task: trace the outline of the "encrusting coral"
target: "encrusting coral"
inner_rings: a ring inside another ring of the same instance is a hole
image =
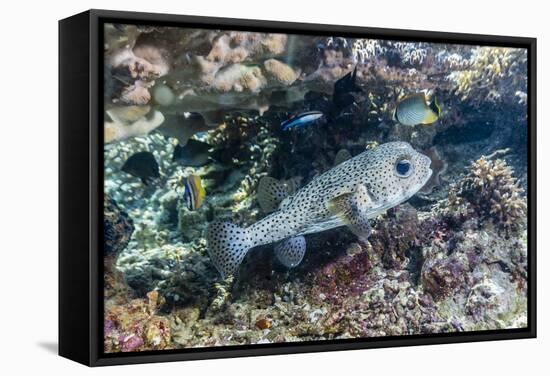
[[[135,299],[126,303],[118,304],[107,304],[105,308],[104,331],[104,352],[127,352],[145,350],[161,350],[169,346],[171,338],[170,322],[166,317],[158,315],[157,311],[163,300],[159,296],[157,291],[148,292],[146,299]]]

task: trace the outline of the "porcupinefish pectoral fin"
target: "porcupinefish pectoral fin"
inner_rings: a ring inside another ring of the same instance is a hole
[[[249,230],[238,226],[229,222],[224,222],[214,221],[208,227],[206,236],[207,238],[207,250],[214,265],[223,278],[236,272],[250,248],[253,247],[253,241]]]
[[[276,244],[274,248],[275,254],[278,260],[284,265],[289,268],[295,267],[300,264],[304,256],[306,249],[306,242],[304,236],[298,236],[286,239]]]
[[[341,218],[350,229],[360,240],[365,241],[370,235],[371,231],[371,227],[368,221],[368,210],[374,206],[374,204],[368,191],[364,185],[359,185],[354,192],[349,193],[345,193],[332,199],[329,203],[329,209],[331,213]]]
[[[257,195],[257,201],[264,213],[269,213],[274,211],[278,208],[280,204],[289,194],[289,189],[288,185],[283,182],[268,176],[265,176],[260,179],[258,186]]]

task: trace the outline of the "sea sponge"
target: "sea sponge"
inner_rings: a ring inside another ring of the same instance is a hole
[[[292,67],[278,60],[274,59],[268,59],[263,63],[267,78],[281,85],[288,86],[294,83],[298,79],[299,75],[299,71],[295,71]]]
[[[498,230],[510,235],[522,230],[525,226],[527,217],[527,205],[524,190],[518,185],[518,181],[513,175],[513,171],[503,159],[490,160],[483,156],[471,164],[468,173],[449,191],[449,202],[453,210],[477,217],[484,223],[491,222]]]

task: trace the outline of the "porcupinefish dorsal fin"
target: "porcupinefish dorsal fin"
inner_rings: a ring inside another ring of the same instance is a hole
[[[346,149],[340,149],[335,156],[334,161],[334,166],[338,165],[352,158],[352,156],[348,150]]]
[[[269,213],[276,210],[285,197],[287,197],[289,193],[287,185],[280,181],[274,178],[267,176],[265,176],[260,179],[258,186],[257,195],[257,200],[261,208],[265,213]]]
[[[361,240],[365,241],[369,236],[371,232],[371,227],[368,221],[368,209],[373,207],[374,203],[367,189],[364,185],[358,185],[354,192],[344,193],[336,197],[329,201],[328,208],[331,213],[341,218],[354,234]]]
[[[275,254],[278,260],[284,265],[289,268],[295,267],[300,264],[304,256],[306,249],[306,244],[304,236],[298,236],[286,239],[276,244],[274,248]]]
[[[282,209],[283,201],[295,192],[299,187],[302,178],[298,176],[287,180],[278,180],[268,176],[263,176],[259,182],[257,192],[257,199],[261,208],[266,214],[274,211],[281,207]]]

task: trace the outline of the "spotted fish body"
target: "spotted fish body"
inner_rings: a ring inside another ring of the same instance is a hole
[[[391,142],[366,151],[336,166],[313,180],[293,195],[284,199],[276,211],[245,229],[228,222],[213,222],[207,230],[208,250],[214,264],[223,276],[234,273],[250,248],[275,242],[275,255],[285,266],[294,267],[302,260],[305,250],[305,242],[304,235],[323,231],[346,225],[360,238],[366,239],[371,234],[368,220],[405,201],[415,194],[431,177],[430,158],[417,152],[406,142]]]

